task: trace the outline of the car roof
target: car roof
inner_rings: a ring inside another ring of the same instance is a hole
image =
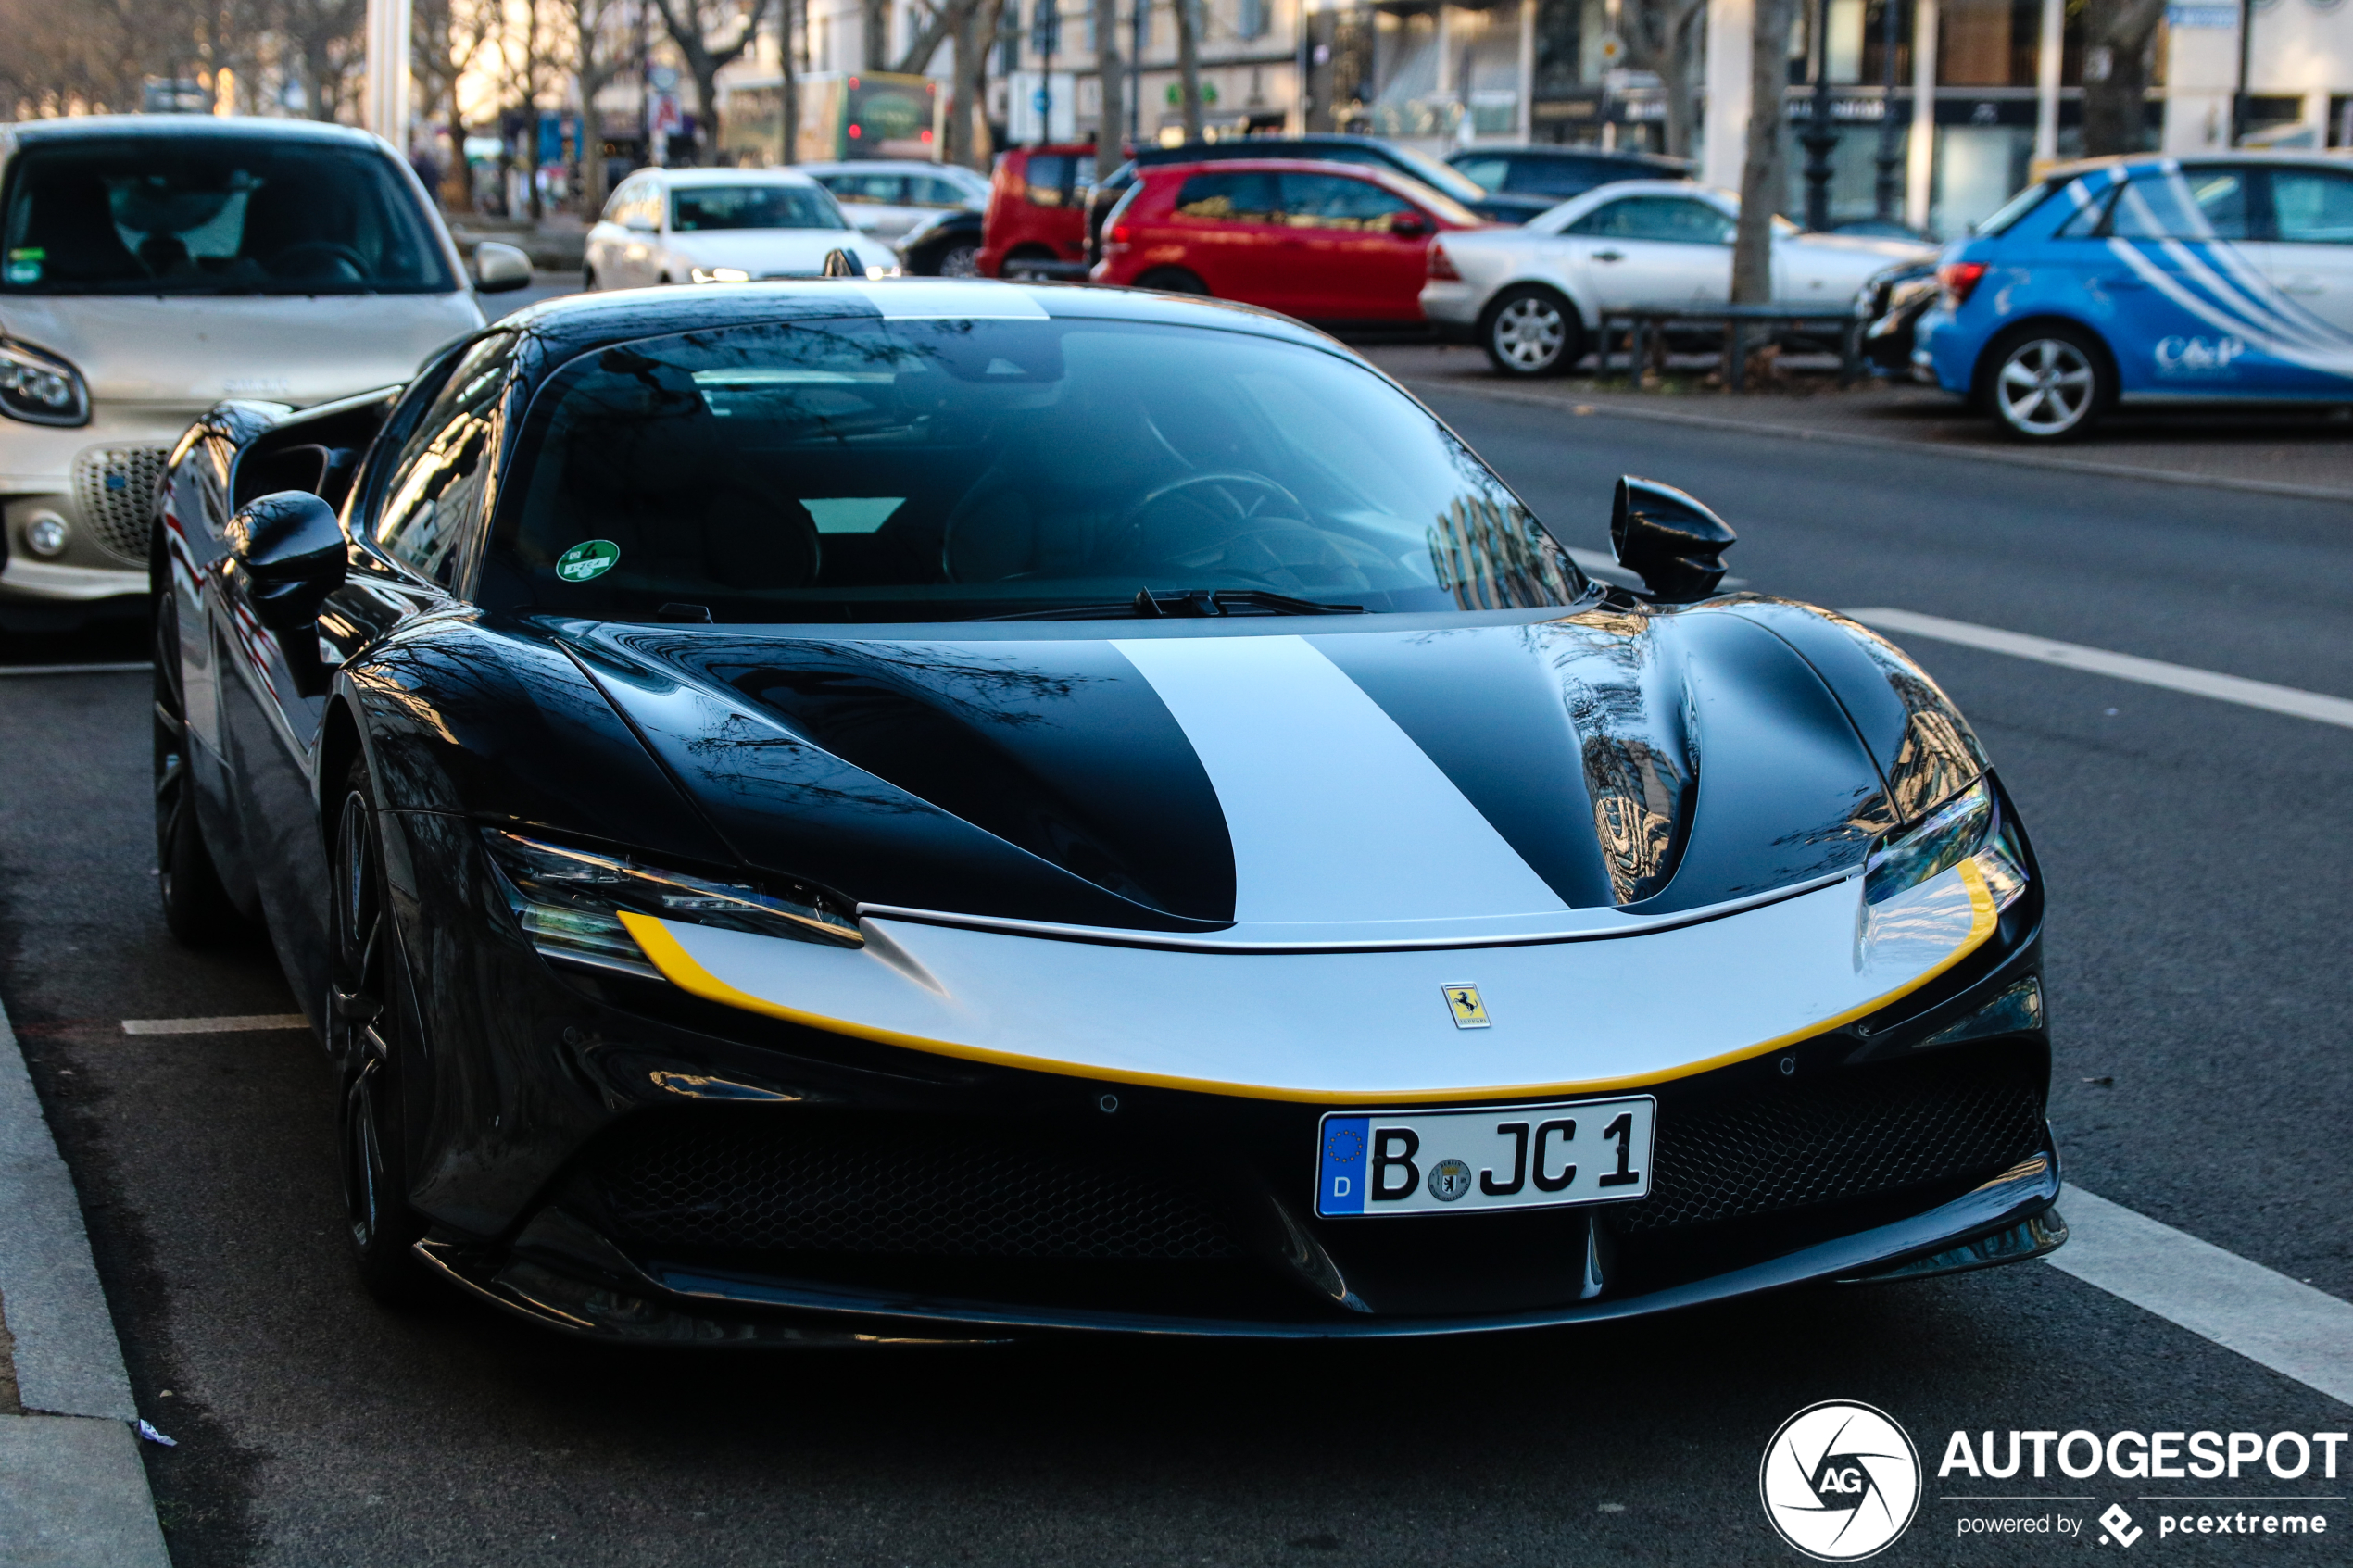
[[[2061,181],[2096,170],[2124,166],[2156,168],[2186,163],[2204,165],[2220,163],[2320,165],[2343,168],[2353,164],[2353,149],[2256,149],[2233,148],[2179,155],[2143,152],[2083,158],[2052,166],[2044,176],[2045,182]]]
[[[308,119],[191,114],[87,115],[25,120],[0,129],[23,144],[128,137],[178,139],[193,135],[267,139],[384,149],[388,145],[365,131]]]
[[[583,353],[632,340],[691,331],[816,319],[957,320],[1026,316],[1034,306],[1051,319],[1123,320],[1234,331],[1337,350],[1332,339],[1285,316],[1228,301],[1080,284],[914,278],[899,280],[816,280],[630,290],[562,296],[535,303],[500,320],[494,330],[521,330],[535,342],[541,373]]]
[[[739,169],[734,168],[664,168],[637,171],[638,175],[651,173],[666,180],[673,185],[685,187],[767,183],[786,186],[817,187],[814,180],[794,169],[779,168]]]
[[[1458,149],[1449,154],[1446,160],[1451,164],[1471,159],[1498,156],[1518,158],[1536,158],[1563,161],[1617,163],[1639,167],[1685,169],[1692,167],[1691,160],[1638,151],[1560,144],[1478,144]]]

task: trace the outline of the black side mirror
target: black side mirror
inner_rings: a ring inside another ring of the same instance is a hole
[[[227,532],[231,552],[251,583],[251,608],[262,625],[275,631],[290,630],[313,622],[327,596],[343,583],[347,567],[347,541],[333,507],[316,494],[289,490],[260,496],[232,516]]]
[[[1680,489],[1628,475],[1616,485],[1610,536],[1617,561],[1642,577],[1653,599],[1668,603],[1691,602],[1710,596],[1726,571],[1720,554],[1737,540],[1734,531],[1710,509]]]
[[[1390,231],[1394,236],[1402,238],[1412,238],[1420,236],[1429,232],[1429,226],[1419,215],[1408,213],[1398,213],[1390,217]]]

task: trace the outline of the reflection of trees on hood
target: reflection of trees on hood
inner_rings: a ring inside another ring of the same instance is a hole
[[[902,643],[853,648],[820,640],[770,643],[729,656],[711,656],[692,640],[635,635],[622,639],[644,653],[692,669],[747,696],[796,717],[795,707],[812,701],[828,704],[830,722],[855,720],[862,697],[887,712],[911,697],[946,709],[972,725],[1019,727],[1052,722],[1042,709],[1100,678],[1031,667],[1013,656],[987,655],[958,645]]]
[[[1529,512],[1514,503],[1507,507],[1492,495],[1474,492],[1458,495],[1432,524],[1428,535],[1436,581],[1466,609],[1499,609],[1566,605],[1576,596],[1573,574],[1561,549]]]
[[[1841,617],[1828,618],[1853,635],[1890,682],[1907,712],[1906,731],[1894,759],[1887,764],[1889,792],[1897,815],[1906,822],[1914,821],[1981,775],[1988,767],[1982,747],[1955,706],[1931,679],[1902,651],[1868,628]]]
[[[1597,610],[1529,629],[1558,645],[1551,659],[1560,674],[1564,706],[1579,740],[1585,787],[1592,806],[1596,841],[1611,880],[1614,900],[1624,906],[1662,891],[1675,871],[1695,776],[1682,684],[1661,666],[1650,616]]]

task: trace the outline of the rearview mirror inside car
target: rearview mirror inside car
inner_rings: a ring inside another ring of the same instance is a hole
[[[1726,571],[1720,554],[1737,540],[1733,530],[1704,504],[1675,487],[1629,475],[1621,478],[1616,486],[1611,524],[1611,542],[1617,561],[1641,577],[1653,599],[1671,603],[1690,602],[1711,595]]]
[[[256,619],[273,631],[291,630],[314,621],[327,596],[343,583],[347,565],[347,542],[333,507],[316,494],[287,489],[258,497],[233,516],[226,530],[231,552],[250,583],[250,600]]]
[[[474,247],[473,259],[476,292],[497,293],[525,287],[532,282],[533,269],[529,255],[518,247],[496,241],[483,241]]]

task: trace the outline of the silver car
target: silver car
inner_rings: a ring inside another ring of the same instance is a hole
[[[199,414],[227,397],[300,407],[407,380],[433,349],[484,322],[463,261],[414,176],[384,142],[359,132],[306,121],[145,116],[63,119],[0,126],[5,252],[0,276],[0,630],[65,631],[90,618],[145,613],[155,488],[168,454]],[[475,256],[485,290],[528,283],[529,258],[510,245],[484,245]]]
[[[823,185],[793,169],[653,169],[635,172],[615,190],[586,240],[584,280],[588,290],[654,285],[744,282],[823,275],[828,255],[842,250],[868,278],[897,276],[899,258],[887,245],[858,232]]]
[[[963,167],[912,160],[866,160],[798,165],[798,169],[824,185],[841,205],[849,220],[862,232],[893,243],[939,213],[962,207],[978,211],[986,208],[989,194],[988,179]]]

